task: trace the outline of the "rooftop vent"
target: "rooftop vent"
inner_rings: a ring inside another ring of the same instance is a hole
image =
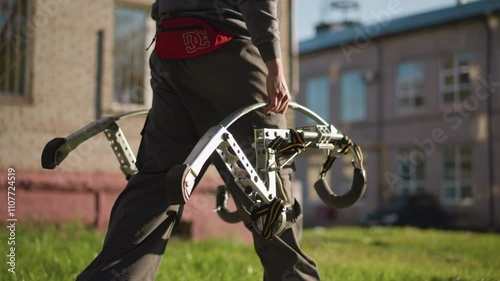
[[[316,31],[318,34],[323,32],[332,31],[336,31],[341,29],[348,28],[361,25],[359,21],[355,19],[357,17],[352,15],[354,11],[355,12],[359,11],[359,5],[358,1],[350,0],[323,0],[321,8],[321,17],[320,22],[316,26]],[[334,12],[333,18],[338,18],[339,20],[330,21],[330,12]]]

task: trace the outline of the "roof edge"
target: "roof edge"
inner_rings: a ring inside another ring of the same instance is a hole
[[[382,22],[345,29],[344,30],[325,32],[313,38],[299,42],[299,55],[302,55],[360,41],[373,40],[385,37],[446,24],[462,20],[474,18],[483,15],[500,11],[500,1],[490,0],[483,0],[467,4],[440,9]]]

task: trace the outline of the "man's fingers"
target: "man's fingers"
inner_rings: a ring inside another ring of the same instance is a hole
[[[270,95],[270,101],[269,105],[264,108],[264,113],[267,114],[270,112],[283,113],[285,113],[288,107],[289,101],[290,101],[290,97],[287,93],[286,89],[283,89]]]
[[[286,83],[281,76],[277,76],[271,75],[273,76],[268,76],[267,81],[267,87],[269,103],[264,109],[264,113],[267,114],[270,112],[283,113],[287,110],[289,102],[291,99]]]
[[[281,105],[280,108],[277,109],[277,112],[281,113],[285,113],[288,107],[289,102],[290,100],[290,96],[286,94],[285,93],[282,97],[280,104]]]
[[[280,106],[275,108],[275,112],[280,113],[284,113],[287,107],[287,103],[283,102],[279,104],[281,105]]]
[[[290,97],[286,88],[282,88],[284,89],[280,89],[278,93],[278,98],[279,102],[276,107],[275,110],[275,112],[280,113],[284,113],[288,107],[288,104],[290,100]]]
[[[264,107],[264,113],[267,114],[271,112],[275,112],[277,101],[277,97],[272,97],[274,98],[270,98],[270,102],[268,106]]]
[[[276,104],[271,104],[267,106],[264,110],[266,114],[270,112],[283,113],[286,111],[289,102],[286,100],[279,102],[274,103]]]

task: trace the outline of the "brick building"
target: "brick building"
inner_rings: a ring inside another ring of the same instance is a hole
[[[150,52],[144,51],[154,37],[155,24],[149,17],[151,0],[8,0],[0,3],[1,27],[0,52],[0,171],[0,202],[6,202],[6,171],[10,166],[16,170],[16,184],[17,216],[21,222],[37,221],[65,222],[76,219],[87,225],[96,225],[102,228],[106,227],[111,207],[116,197],[125,186],[126,182],[105,137],[101,134],[80,146],[54,171],[41,170],[40,156],[45,144],[54,137],[64,137],[102,116],[109,116],[136,109],[149,108],[153,96],[149,85],[148,57]],[[183,220],[187,227],[187,232],[195,239],[210,236],[234,236],[247,241],[250,236],[242,226],[231,226],[223,223],[212,210],[214,206],[214,187],[221,182],[217,175],[211,171],[204,179],[188,204]],[[280,1],[281,33],[284,54],[291,55],[292,39],[290,29],[291,1]],[[131,118],[119,123],[135,152],[138,148],[140,131],[144,122],[144,116]],[[285,60],[287,71],[294,66],[286,55]],[[7,215],[2,209],[0,217],[3,221]]]
[[[484,229],[500,225],[500,126],[500,101],[498,94],[500,83],[500,12],[500,2],[485,0],[401,18],[396,17],[403,7],[399,1],[389,1],[386,8],[377,12],[378,20],[372,25],[360,25],[335,29],[333,25],[322,25],[314,38],[300,42],[300,91],[298,101],[309,106],[349,136],[364,149],[369,184],[364,198],[353,207],[343,210],[326,210],[310,188],[316,179],[322,158],[314,154],[299,163],[299,177],[304,180],[305,222],[327,224],[356,224],[368,213],[392,196],[425,192],[433,194],[453,217],[455,226]],[[333,164],[338,170],[332,174],[332,185],[341,191],[350,186],[350,161]],[[297,123],[307,122],[299,117]]]

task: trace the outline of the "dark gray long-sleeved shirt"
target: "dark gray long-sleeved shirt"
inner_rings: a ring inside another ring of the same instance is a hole
[[[214,23],[238,36],[245,37],[250,36],[252,41],[258,48],[264,61],[277,58],[281,58],[281,51],[279,37],[279,32],[277,10],[277,0],[158,0],[153,4],[152,15],[153,19],[158,21],[160,18],[172,16],[194,16],[199,17]]]

